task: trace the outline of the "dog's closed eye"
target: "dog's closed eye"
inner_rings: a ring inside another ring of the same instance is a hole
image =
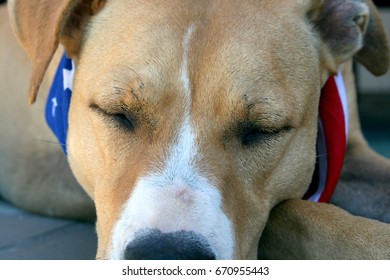
[[[134,130],[135,126],[135,122],[133,118],[129,115],[127,114],[116,113],[118,114],[112,114],[111,117],[120,125],[125,128],[129,130]]]
[[[248,123],[250,124],[245,124],[240,126],[238,130],[238,138],[244,147],[249,147],[257,144],[263,141],[269,140],[271,138],[278,135],[283,132],[285,132],[291,130],[291,126],[286,126],[279,128],[264,128],[257,126],[254,124]]]
[[[123,129],[125,129],[129,131],[133,131],[135,128],[136,121],[132,114],[126,110],[118,111],[108,111],[102,108],[95,104],[90,104],[90,108],[99,114],[106,118],[109,123],[113,123],[117,126]]]
[[[262,131],[255,127],[251,128],[246,128],[240,133],[241,135],[239,136],[243,146],[248,146],[252,145],[256,143],[265,137],[267,137],[267,132]]]

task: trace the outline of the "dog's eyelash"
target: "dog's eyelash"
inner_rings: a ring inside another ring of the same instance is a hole
[[[119,113],[109,112],[103,109],[102,108],[95,104],[91,104],[90,107],[92,109],[101,115],[102,115],[109,118],[110,123],[114,123],[115,125],[125,129],[131,131],[135,129],[135,118],[134,118],[128,113]]]
[[[262,139],[268,135],[268,133],[266,133],[256,128],[251,128],[253,129],[247,129],[242,132],[240,136],[241,143],[246,147],[258,142]]]
[[[117,123],[128,130],[134,130],[135,126],[134,125],[135,121],[129,116],[125,114],[112,114],[111,116],[114,118]]]
[[[239,133],[239,138],[241,142],[244,147],[249,147],[254,145],[262,141],[265,141],[283,132],[291,130],[290,126],[283,127],[279,129],[265,129],[254,126],[250,126],[246,127],[242,127]]]
[[[242,144],[244,147],[248,147],[253,145],[265,139],[270,137],[273,133],[264,131],[257,128],[247,128],[242,131],[240,135],[240,140]]]

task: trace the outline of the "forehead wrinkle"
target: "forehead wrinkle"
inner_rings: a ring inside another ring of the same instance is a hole
[[[288,126],[292,125],[291,122],[289,109],[285,106],[285,102],[277,100],[270,96],[260,96],[253,94],[244,93],[240,96],[243,102],[243,106],[245,111],[246,118],[255,122],[258,122],[265,125],[275,126],[282,125]]]
[[[138,74],[136,70],[128,65],[124,65],[119,67],[118,66],[119,70],[115,71],[112,77],[112,86],[114,93],[123,96],[129,94],[134,98],[139,99],[140,94],[144,93],[145,86],[144,79]]]
[[[271,107],[276,105],[274,104],[277,104],[277,101],[273,98],[269,96],[260,96],[255,94],[249,93],[244,93],[240,96],[243,101],[247,109],[250,110],[257,106],[267,106]]]

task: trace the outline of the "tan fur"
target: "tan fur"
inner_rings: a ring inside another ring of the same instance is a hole
[[[310,181],[314,166],[319,92],[327,77],[343,62],[351,59],[355,51],[339,53],[328,45],[313,26],[315,22],[320,22],[323,1],[285,1],[282,9],[272,1],[162,1],[122,1],[44,1],[38,7],[38,16],[32,14],[29,2],[10,1],[10,12],[15,32],[33,62],[33,73],[30,88],[30,102],[34,102],[38,87],[60,40],[77,65],[69,118],[68,159],[72,170],[79,183],[95,202],[99,243],[97,258],[107,258],[113,227],[137,180],[154,168],[160,167],[174,140],[186,110],[185,90],[179,80],[183,52],[182,39],[189,26],[195,26],[189,52],[189,75],[191,83],[191,116],[196,130],[200,156],[197,164],[222,194],[224,209],[234,226],[235,242],[234,257],[238,259],[252,259],[257,257],[257,245],[271,209],[284,200],[302,197]],[[1,192],[5,198],[27,208],[40,208],[41,202],[24,202],[26,188],[18,182],[3,180]],[[247,123],[258,125],[268,132],[281,131],[276,134],[269,133],[264,141],[254,147],[243,147],[238,138]],[[9,138],[30,139],[26,153],[28,158],[35,154],[30,149],[35,133],[46,139],[53,139],[39,116],[33,116],[28,132],[18,131]],[[265,245],[284,238],[293,227],[298,235],[302,230],[291,225],[281,226],[278,219],[291,215],[281,206],[271,217],[277,226],[266,229],[273,233],[265,236]],[[337,208],[321,213],[322,206],[318,206],[320,222],[318,229],[332,227],[323,217],[327,214],[346,221],[346,226],[357,219]],[[123,109],[135,123],[134,131],[125,131],[117,126],[110,114],[123,113]],[[352,122],[350,143],[362,141],[356,111],[351,109]],[[333,246],[334,250],[339,250],[330,229],[323,234],[328,238],[318,246]],[[80,204],[81,217],[90,216],[90,203],[81,195]],[[37,150],[46,158],[60,153],[59,149],[53,150],[38,146]],[[10,159],[17,146],[13,141],[7,146],[2,142],[1,147]],[[55,181],[43,182],[39,170],[33,169],[37,183],[43,187],[52,185]],[[382,38],[379,48],[389,49],[382,29],[376,28],[373,32]],[[14,101],[14,107],[20,106],[22,94],[9,94],[6,98]],[[355,30],[370,30],[370,25],[363,16]],[[55,214],[73,217],[72,206],[61,206],[63,210]],[[322,257],[312,252],[308,245],[298,256]],[[39,30],[42,25],[50,25],[48,31],[28,34],[28,29]],[[359,53],[360,59],[368,61],[373,52]],[[12,166],[27,169],[34,165],[15,162]],[[372,222],[359,218],[359,226],[371,226]],[[41,159],[48,165],[59,169],[59,164]],[[351,244],[344,238],[341,243],[346,251]],[[58,197],[42,194],[42,198],[57,201]],[[351,79],[351,68],[345,68],[346,79]],[[297,218],[304,228],[313,224]],[[303,212],[302,216],[311,215],[314,220],[317,212]],[[25,73],[25,63],[18,63],[20,72]],[[8,92],[27,91],[16,88],[3,89]],[[303,20],[310,11],[312,23]],[[292,247],[301,245],[295,240],[289,239]],[[302,205],[292,203],[299,213]],[[385,233],[379,242],[389,241]],[[385,58],[379,68],[387,68]],[[47,91],[47,84],[42,83],[42,91]],[[41,106],[36,114],[44,114]],[[353,106],[355,92],[351,89]],[[7,119],[14,114],[7,111]],[[77,185],[73,181],[65,187]],[[380,26],[378,17],[373,22]],[[8,123],[4,129],[11,128],[12,124]],[[22,114],[30,112],[26,107]],[[315,228],[310,234],[317,234]],[[352,236],[359,234],[353,230]]]
[[[390,238],[390,226],[380,222],[352,215],[330,204],[316,203],[300,200],[290,200],[278,206],[272,211],[269,222],[263,233],[259,248],[259,258],[286,259],[366,259],[390,259],[390,248],[388,245]],[[279,230],[283,227],[283,231]]]
[[[123,2],[124,8],[116,9],[109,2],[100,15],[101,21],[97,20],[88,32],[90,36],[97,39],[87,41],[83,47],[89,52],[81,52],[70,113],[70,126],[68,140],[69,161],[79,182],[95,200],[99,226],[99,257],[105,257],[107,240],[111,235],[112,226],[134,183],[139,178],[156,163],[162,162],[183,118],[183,91],[177,78],[180,70],[181,38],[177,33],[184,35],[185,28],[198,21],[197,10],[209,9],[217,14],[208,25],[203,26],[201,21],[197,26],[189,64],[193,65],[190,74],[196,81],[192,90],[192,109],[198,130],[198,141],[203,157],[199,168],[207,171],[220,189],[225,200],[225,210],[233,221],[237,243],[236,258],[256,258],[256,244],[270,208],[276,203],[286,198],[303,196],[304,189],[293,186],[308,185],[313,168],[314,150],[307,151],[306,146],[314,147],[312,141],[316,138],[307,136],[315,133],[317,98],[310,99],[297,93],[315,93],[320,87],[319,72],[316,79],[310,79],[304,76],[306,65],[316,64],[315,55],[308,57],[305,63],[271,55],[275,44],[281,44],[276,40],[258,51],[253,47],[262,42],[240,47],[239,53],[251,53],[250,57],[262,57],[260,64],[242,63],[243,58],[229,55],[234,52],[225,41],[241,29],[253,28],[253,33],[272,32],[261,26],[250,27],[251,22],[241,23],[238,13],[247,9],[217,4],[208,8],[204,2],[192,6],[193,14],[181,17],[181,12],[177,5],[165,6],[166,12],[159,8],[146,10],[133,8],[135,19],[125,13],[134,5]],[[256,149],[242,150],[236,139],[236,122],[243,122],[250,118],[259,118],[262,126],[278,129],[286,126],[288,120],[293,129],[267,149]],[[87,108],[92,103],[109,112],[116,111],[115,104],[126,104],[139,120],[136,131],[130,136],[107,126],[105,118]],[[140,28],[129,26],[120,21],[107,22],[107,18],[128,18],[131,24],[148,15],[171,26],[168,30],[160,30],[153,22]],[[113,95],[111,80],[115,80],[117,87],[133,88],[133,78],[139,79],[144,85],[142,95],[131,92],[130,96]],[[250,81],[259,79],[258,84],[242,80],[227,80],[225,74],[232,69],[239,72]],[[296,166],[296,171],[287,170],[284,166],[291,166],[296,157],[296,153],[307,153],[307,160]],[[303,38],[294,44],[304,43],[307,39],[297,31],[286,30],[283,38]],[[125,30],[133,30],[126,35],[136,39],[136,44],[122,45],[120,36],[125,36]],[[286,64],[284,69],[275,68],[272,76],[263,71],[268,65]],[[95,64],[96,51],[106,53],[108,57],[98,65]],[[225,33],[218,34],[219,38],[210,29],[221,25],[226,25]],[[253,109],[249,110],[241,98],[247,91]],[[143,66],[143,52],[148,52],[152,65],[148,67]],[[286,71],[293,68],[296,72],[294,79],[288,80]],[[171,110],[161,110],[165,100],[169,100]],[[222,43],[228,46],[223,52],[216,51]],[[102,37],[97,34],[108,34],[110,29],[119,31]],[[248,191],[231,192],[237,186]],[[216,42],[215,46],[203,47],[210,41]],[[115,146],[111,145],[112,137],[116,139]],[[120,67],[125,60],[128,67]],[[120,183],[119,178],[127,178],[124,182]],[[143,168],[138,172],[132,167]],[[231,22],[225,22],[228,14]],[[210,118],[218,120],[210,124]],[[91,66],[95,70],[91,77]],[[225,145],[221,145],[221,139],[225,140]],[[208,76],[196,75],[203,72]],[[203,113],[198,118],[196,112]],[[122,189],[125,195],[118,194]],[[79,122],[87,117],[88,121]],[[298,115],[294,115],[298,108]]]
[[[34,212],[50,215],[81,219],[94,219],[94,208],[92,203],[80,188],[73,176],[66,161],[44,119],[44,104],[49,87],[61,54],[61,49],[54,59],[47,72],[47,76],[41,85],[41,96],[34,107],[30,107],[26,101],[26,95],[31,72],[30,62],[19,46],[10,27],[6,7],[0,7],[0,36],[2,43],[0,47],[1,74],[0,93],[1,97],[0,108],[0,130],[5,132],[0,136],[0,155],[1,160],[0,175],[0,193],[4,198],[21,207]]]

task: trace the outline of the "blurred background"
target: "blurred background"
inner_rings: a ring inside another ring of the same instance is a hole
[[[390,158],[390,73],[388,72],[385,76],[379,77],[375,77],[371,74],[363,67],[357,64],[356,63],[355,68],[358,91],[358,100],[363,132],[372,148],[386,157]],[[390,0],[378,0],[374,3],[378,6],[389,36],[390,38]]]

